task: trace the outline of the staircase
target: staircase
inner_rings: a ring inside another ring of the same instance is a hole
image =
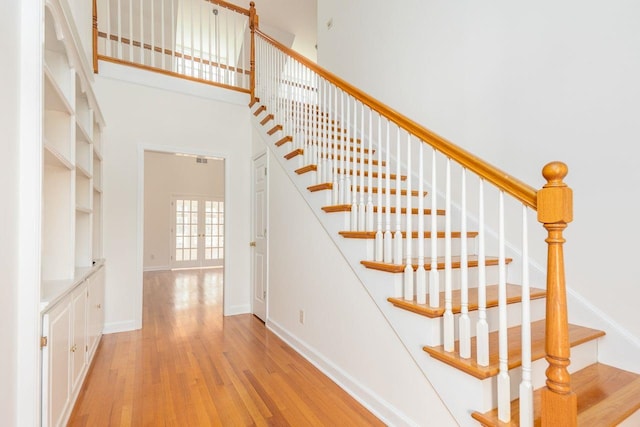
[[[640,404],[640,375],[598,362],[597,345],[604,331],[566,323],[566,312],[558,314],[566,303],[563,294],[553,309],[547,302],[551,288],[542,281],[534,286],[505,281],[527,270],[528,261],[505,255],[503,237],[490,236],[482,222],[466,218],[465,203],[451,204],[448,164],[445,191],[431,183],[424,167],[422,147],[409,146],[402,154],[399,129],[396,142],[384,132],[384,124],[378,126],[357,100],[345,108],[342,96],[326,88],[324,81],[308,79],[310,65],[306,65],[281,85],[263,78],[250,105],[255,124],[270,149],[308,200],[327,230],[341,223],[333,238],[366,287],[386,285],[387,297],[374,299],[412,317],[413,328],[391,314],[386,317],[410,350],[420,340],[420,350],[412,354],[417,360],[430,358],[429,366],[418,363],[437,390],[445,390],[448,381],[459,381],[458,392],[443,399],[461,425],[507,426],[512,425],[568,425],[601,426],[638,425]],[[550,195],[549,191],[565,191],[566,166],[550,163],[543,172],[549,183],[538,193],[538,200]],[[560,242],[562,232],[544,220],[539,212],[538,217],[549,231],[550,239]],[[550,345],[546,328],[559,326],[566,333]],[[552,378],[560,378],[560,394],[545,386]],[[446,283],[445,290],[427,289],[426,282]],[[486,324],[486,336],[476,336],[475,323]],[[562,264],[561,243],[549,252]],[[414,165],[416,153],[420,159],[420,172],[409,166],[403,174],[401,166]],[[548,364],[545,356],[553,363],[554,372],[545,374]],[[481,230],[466,230],[468,223],[476,223]],[[271,39],[264,44],[286,51]],[[408,334],[416,329],[424,331],[419,338]],[[506,274],[515,261],[517,274]],[[559,213],[567,219],[570,223],[571,210]],[[295,76],[308,78],[296,86]],[[280,74],[286,71],[285,60],[281,60]],[[562,275],[560,293],[565,293],[563,271]],[[451,228],[461,220],[464,229]],[[485,247],[498,252],[483,254]],[[435,198],[427,189],[436,189]],[[521,259],[523,254],[510,250]]]

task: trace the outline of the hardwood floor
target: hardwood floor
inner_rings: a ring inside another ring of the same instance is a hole
[[[142,330],[132,332],[104,335],[70,419],[68,426],[383,426],[375,417],[266,328],[260,320],[251,315],[222,317],[222,269],[168,272],[150,272],[144,274],[144,309]]]

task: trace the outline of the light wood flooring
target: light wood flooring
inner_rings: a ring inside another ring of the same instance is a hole
[[[351,397],[267,329],[261,321],[252,315],[222,317],[222,269],[171,271],[144,274],[144,306],[142,330],[130,332],[104,335],[71,416],[68,426],[377,426],[383,424]]]

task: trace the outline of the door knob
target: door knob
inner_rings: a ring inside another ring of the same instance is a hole
[[[256,247],[256,243],[257,242],[253,241],[249,243],[250,247]]]

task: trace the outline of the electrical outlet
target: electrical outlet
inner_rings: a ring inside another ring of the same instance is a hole
[[[304,324],[305,318],[305,314],[304,310],[300,310],[299,313],[299,320],[300,324]]]

